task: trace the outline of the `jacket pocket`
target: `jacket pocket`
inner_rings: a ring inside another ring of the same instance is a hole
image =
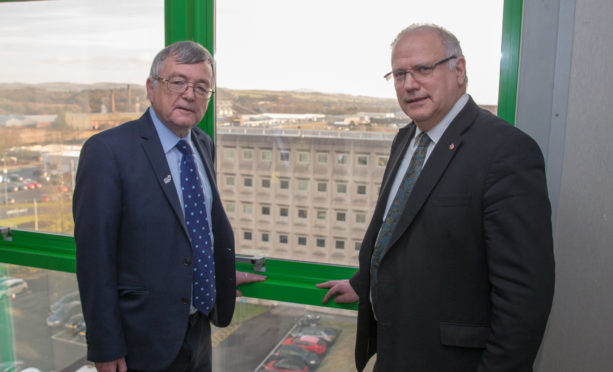
[[[449,323],[441,322],[440,325],[440,335],[442,344],[448,346],[464,347],[469,348],[485,348],[490,334],[490,327],[486,325],[472,324]]]

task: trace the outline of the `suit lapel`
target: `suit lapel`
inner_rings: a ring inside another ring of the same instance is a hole
[[[389,250],[402,235],[412,223],[415,217],[428,198],[462,144],[462,135],[472,124],[476,118],[478,113],[478,108],[471,98],[464,108],[451,123],[439,141],[428,159],[413,188],[401,217],[393,232],[386,250]]]
[[[174,212],[185,233],[189,236],[184,220],[183,214],[174,183],[164,181],[170,179],[171,174],[165,154],[151,118],[148,112],[139,120],[139,127],[142,147],[149,161],[150,165],[163,192]],[[175,180],[177,183],[179,180]]]

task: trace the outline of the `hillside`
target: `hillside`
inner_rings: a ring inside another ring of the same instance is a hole
[[[144,109],[148,104],[144,85],[131,85],[128,96],[128,84],[101,83],[88,85],[65,83],[49,83],[32,85],[13,83],[11,84],[0,84],[0,114],[5,115],[11,114],[24,115],[59,114],[65,112],[100,112],[103,106],[110,111],[114,102],[116,111],[126,112],[135,110],[137,101],[141,103],[140,110]],[[216,94],[217,103],[231,107],[236,114],[248,114],[272,112],[279,113],[320,113],[330,115],[348,115],[360,112],[394,112],[398,110],[396,100],[343,94],[327,94],[315,92],[253,90],[237,90],[218,88]],[[130,94],[131,108],[128,107],[128,98]]]

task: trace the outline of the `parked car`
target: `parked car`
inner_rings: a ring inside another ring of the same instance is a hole
[[[84,318],[82,313],[79,313],[72,316],[68,319],[64,325],[66,328],[70,330],[73,334],[74,335],[85,335],[85,332],[86,328]]]
[[[317,337],[305,335],[296,337],[292,336],[288,337],[283,341],[282,345],[291,345],[298,346],[321,355],[326,352],[326,343],[321,339]]]
[[[305,363],[309,368],[310,371],[318,367],[320,362],[320,358],[317,353],[308,350],[299,346],[289,345],[280,345],[274,352],[272,355],[280,359],[285,358],[289,358],[298,359]]]
[[[274,358],[269,360],[261,371],[291,372],[308,372],[308,367],[302,362],[300,360],[288,358],[282,359],[276,359]]]
[[[50,308],[51,312],[55,312],[66,304],[70,302],[76,301],[80,301],[79,291],[74,291],[76,292],[71,292],[59,298],[57,301],[50,305]]]
[[[10,298],[14,298],[18,295],[28,290],[28,285],[26,281],[22,279],[18,278],[6,278],[0,282],[0,299],[5,297]]]
[[[81,301],[73,301],[66,304],[53,313],[47,318],[47,322],[48,326],[52,327],[59,326],[65,323],[71,316],[81,313]]]
[[[335,341],[339,334],[340,330],[332,328],[322,327],[304,327],[296,331],[292,332],[292,335],[296,336],[307,335],[315,336],[320,338],[324,340],[329,345]]]

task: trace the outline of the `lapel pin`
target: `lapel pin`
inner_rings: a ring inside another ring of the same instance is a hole
[[[453,143],[449,145],[449,150],[453,150],[455,147],[455,146]]]
[[[172,179],[170,174],[168,175],[163,180],[165,184],[166,184],[170,183]]]

